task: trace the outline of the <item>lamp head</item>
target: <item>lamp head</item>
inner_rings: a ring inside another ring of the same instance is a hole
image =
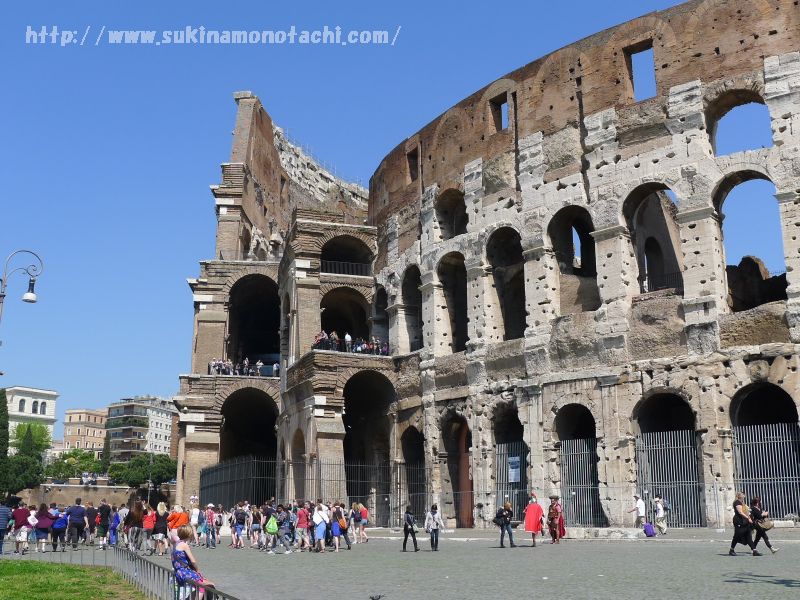
[[[28,291],[22,296],[22,301],[29,303],[37,303],[37,296],[35,292],[35,286],[36,278],[31,277],[29,281]]]

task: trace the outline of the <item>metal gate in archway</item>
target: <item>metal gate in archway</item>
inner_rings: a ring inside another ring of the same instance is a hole
[[[561,478],[561,498],[566,523],[571,526],[594,527],[608,527],[608,521],[600,500],[598,469],[597,438],[563,439],[559,447],[559,458]]]
[[[509,502],[516,519],[522,519],[522,514],[528,502],[528,480],[527,473],[529,450],[527,444],[521,441],[497,444],[495,455],[495,469],[496,483],[495,508],[503,506],[505,502]]]
[[[737,490],[746,493],[748,502],[754,496],[760,496],[765,509],[774,517],[781,518],[789,514],[800,515],[800,425],[796,423],[778,423],[765,425],[739,426],[733,428],[734,447],[735,475]]]
[[[671,508],[666,515],[668,525],[675,527],[704,527],[706,523],[703,488],[700,482],[698,464],[698,442],[697,433],[692,430],[674,430],[672,431],[643,433],[636,437],[636,450],[638,487],[645,501],[649,503],[658,494],[667,501]],[[647,509],[652,510],[652,504]]]

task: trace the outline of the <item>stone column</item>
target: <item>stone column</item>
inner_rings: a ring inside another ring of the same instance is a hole
[[[434,281],[434,272],[427,272],[422,274],[422,283],[421,287],[423,306],[423,316],[424,326],[423,331],[425,347],[429,349],[436,356],[443,356],[451,353],[451,347],[450,343],[452,336],[450,317],[446,306],[442,286],[438,281]]]
[[[200,470],[218,463],[219,457],[220,436],[218,432],[197,431],[197,424],[201,422],[203,415],[188,413],[180,416],[181,435],[179,440],[177,462],[178,466],[176,496],[176,502],[188,507],[190,496],[195,494],[200,495]],[[220,501],[217,499],[200,499],[206,503]]]
[[[787,284],[787,300],[786,315],[790,330],[790,340],[795,343],[800,343],[800,238],[800,196],[800,192],[792,190],[777,193],[776,195],[779,205]]]
[[[342,401],[329,403],[325,396],[316,395],[305,400],[305,404],[313,406],[314,421],[316,432],[316,453],[312,456],[312,460],[319,498],[328,499],[343,499],[347,497],[345,462],[343,444],[346,431],[342,420],[341,409]]]
[[[294,327],[296,334],[296,344],[292,354],[297,358],[310,350],[315,336],[321,330],[320,293],[320,283],[318,277],[312,277],[308,275],[311,265],[310,259],[296,259],[293,264],[293,270],[295,281],[295,298]]]
[[[525,333],[525,355],[527,374],[531,377],[549,372],[550,366],[548,347],[550,342],[552,320],[558,315],[558,267],[553,252],[541,243],[523,238],[523,248],[527,321],[527,327]]]
[[[683,273],[685,329],[689,353],[703,354],[715,351],[720,347],[718,320],[719,315],[728,312],[727,299],[727,282],[725,272],[725,261],[719,217],[713,207],[707,206],[681,211],[677,215],[680,232],[684,269]]]

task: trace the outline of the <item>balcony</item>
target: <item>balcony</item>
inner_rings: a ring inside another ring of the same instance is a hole
[[[112,429],[126,427],[148,428],[148,418],[140,416],[122,416],[118,417],[112,417],[107,420],[106,425],[106,429]]]
[[[320,272],[325,273],[342,275],[371,277],[371,269],[371,264],[367,263],[349,262],[330,260],[321,260],[320,267]]]
[[[658,274],[649,274],[639,277],[640,294],[662,290],[674,289],[677,294],[683,295],[683,282],[682,275],[679,271],[678,273]]]

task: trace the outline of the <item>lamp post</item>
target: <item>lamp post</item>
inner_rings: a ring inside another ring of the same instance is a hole
[[[2,320],[3,308],[9,276],[19,272],[27,274],[29,278],[28,290],[22,297],[22,301],[29,303],[37,303],[37,296],[35,292],[35,284],[37,279],[43,271],[43,262],[40,256],[34,252],[29,250],[22,249],[14,252],[8,256],[5,262],[2,278],[0,278],[0,321]],[[9,266],[13,258],[19,255],[29,255],[36,261],[31,264],[14,268],[9,271]]]

